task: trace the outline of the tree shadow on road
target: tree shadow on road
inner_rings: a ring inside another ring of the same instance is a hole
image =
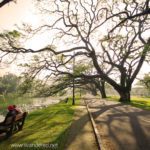
[[[111,140],[116,146],[115,150],[149,150],[150,148],[150,133],[149,135],[150,129],[150,121],[148,121],[148,119],[150,120],[150,111],[139,109],[120,103],[116,103],[108,105],[104,105],[103,101],[98,103],[94,105],[94,103],[98,100],[94,100],[94,101],[90,99],[87,103],[93,112],[92,113],[94,119],[98,127],[100,134],[102,134],[102,137],[107,137],[111,139]]]

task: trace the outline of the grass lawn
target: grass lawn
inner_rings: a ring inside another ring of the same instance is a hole
[[[131,98],[131,105],[135,106],[136,107],[142,108],[143,109],[150,110],[150,98],[136,97],[135,96]]]
[[[150,110],[150,98],[144,97],[140,97],[132,96],[131,98],[131,102],[127,104],[131,104],[133,106],[148,110]],[[111,96],[107,98],[109,99],[107,100],[113,100],[118,101],[119,97],[117,96]]]
[[[27,146],[31,146],[31,144],[51,144],[50,146],[54,147],[53,149],[63,150],[64,145],[67,137],[67,133],[68,129],[72,122],[75,108],[75,106],[72,106],[70,100],[69,103],[61,103],[49,106],[49,107],[39,110],[37,110],[31,113],[27,116],[23,130],[15,134],[7,140],[4,141],[0,143],[0,150],[4,150],[2,149],[8,150],[12,149],[13,150],[19,149],[24,150],[36,150],[51,149],[41,146],[38,147],[40,148],[29,147],[25,147],[26,145],[25,146],[20,148],[15,147],[14,148],[12,144],[30,144]]]

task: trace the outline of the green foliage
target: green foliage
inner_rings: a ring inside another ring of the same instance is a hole
[[[0,35],[0,38],[4,38],[4,34],[2,32]]]
[[[63,54],[59,55],[56,56],[56,61],[60,63],[64,61],[64,59],[65,59]]]
[[[50,85],[44,85],[42,89],[38,91],[40,92],[39,93],[38,95],[46,96],[50,96],[58,94],[61,96],[65,94],[66,93],[66,89],[72,85],[72,78],[71,78],[68,76],[60,76],[59,78],[55,79],[53,83]]]
[[[32,84],[32,80],[30,79],[26,79],[19,85],[18,90],[18,91],[20,94],[24,94],[31,90]]]
[[[27,78],[23,79],[23,80],[18,87],[18,92],[20,95],[30,93],[33,97],[37,96],[35,97],[40,97],[44,95],[45,94],[43,94],[45,90],[47,85],[42,84],[42,81],[40,80],[34,80],[30,78]]]
[[[139,84],[144,85],[150,92],[150,73],[146,73],[148,74],[145,74],[142,80],[140,80]]]
[[[150,43],[146,44],[144,47],[144,51],[149,52],[150,52]]]
[[[148,75],[147,73],[144,77],[144,82],[146,87],[150,90],[150,72]]]
[[[5,94],[9,93],[16,92],[18,85],[19,79],[16,75],[12,74],[6,74],[8,75],[4,75],[3,77],[0,77],[0,94],[7,93]]]
[[[86,72],[90,69],[90,66],[85,64],[77,64],[79,65],[75,65],[74,70],[74,75],[79,75]]]
[[[21,34],[19,31],[15,30],[11,31],[4,31],[4,32],[0,34],[0,38],[7,38],[5,37],[14,38],[18,38],[22,35]]]
[[[8,35],[14,38],[16,38],[20,37],[21,34],[16,30],[15,30],[8,32]]]

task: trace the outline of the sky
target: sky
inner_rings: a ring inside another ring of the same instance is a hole
[[[0,31],[6,30],[10,30],[14,29],[16,24],[20,26],[21,26],[22,23],[29,23],[33,25],[31,26],[35,26],[41,23],[42,22],[42,18],[35,10],[35,6],[33,2],[35,0],[16,0],[16,3],[12,2],[0,8]],[[34,49],[37,49],[48,43],[48,35],[44,34],[46,35],[43,35],[43,42],[41,41],[41,37],[40,35],[35,37],[34,39],[29,42],[26,43],[26,48],[30,47]],[[145,73],[150,72],[150,65],[146,64],[142,67],[139,76],[143,75]],[[0,75],[8,71],[8,66],[6,67],[1,64],[0,67],[1,72]],[[16,72],[16,67],[12,65],[10,69],[9,67],[9,71],[14,72]]]
[[[42,19],[40,15],[37,14],[37,11],[35,11],[35,6],[33,2],[35,0],[17,0],[17,3],[11,2],[0,8],[0,32],[4,31],[5,30],[13,30],[17,26],[21,27],[23,23],[29,23],[33,25],[31,26],[35,26],[40,23]],[[47,44],[48,40],[45,40],[43,44],[39,35],[28,42],[26,42],[26,48],[30,48],[37,49],[42,46]],[[9,72],[16,73],[16,72],[19,73],[20,71],[20,69],[14,65],[18,62],[15,62],[15,64],[9,65],[0,64],[0,75],[3,75],[9,71]],[[46,35],[45,34],[42,38],[47,39]],[[22,56],[21,58],[23,58]]]
[[[38,22],[38,18],[34,13],[34,7],[33,0],[17,0],[16,2],[17,3],[11,2],[7,4],[1,8],[0,9],[0,29],[11,29],[13,28],[15,24],[19,24],[23,22],[31,22],[32,20],[32,23],[36,23]]]

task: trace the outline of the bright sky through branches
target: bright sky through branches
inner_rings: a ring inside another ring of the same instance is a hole
[[[39,14],[38,16],[35,11],[34,0],[17,0],[17,2],[16,3],[12,2],[7,4],[1,8],[0,9],[0,31],[7,30],[11,30],[15,28],[15,24],[17,24],[19,26],[21,26],[22,23],[28,23],[34,26],[41,24],[42,18]],[[49,39],[48,41],[49,36],[48,33],[46,34],[36,36],[33,40],[32,40],[26,43],[26,47],[28,48],[30,47],[36,49],[40,48],[45,45],[48,44]],[[146,72],[150,72],[150,65],[144,65],[141,71],[141,75],[142,74]],[[42,41],[41,39],[42,36]]]

